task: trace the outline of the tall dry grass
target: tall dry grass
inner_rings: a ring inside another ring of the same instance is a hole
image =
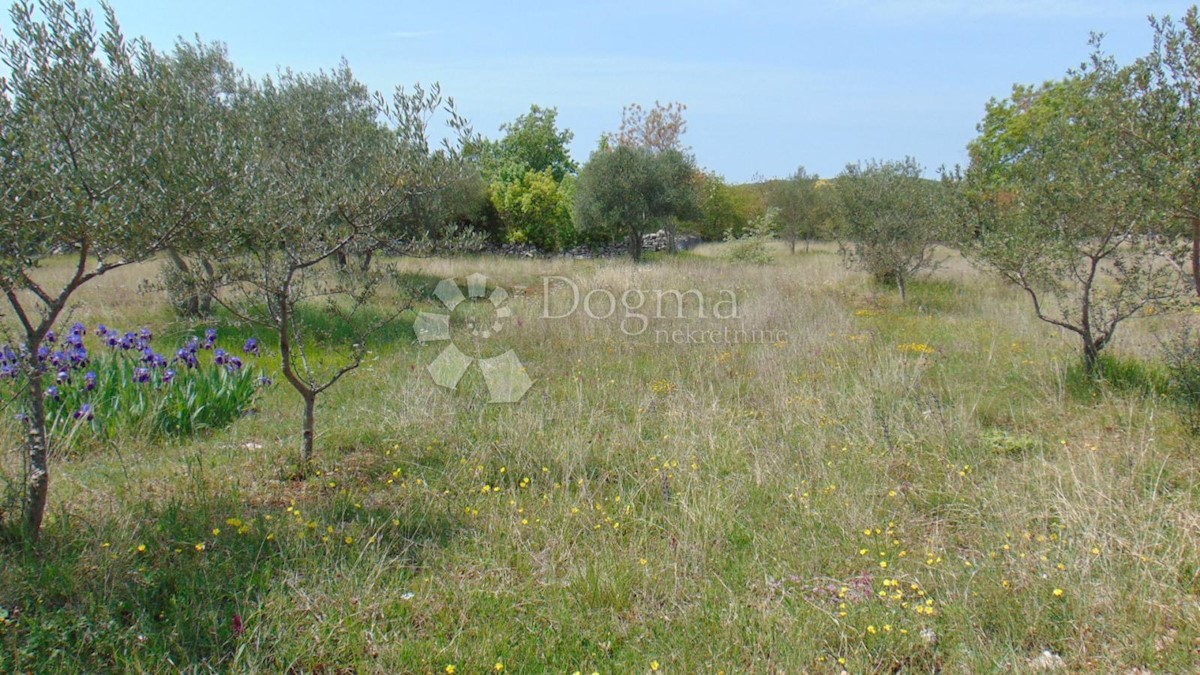
[[[518,405],[488,405],[484,379],[472,369],[455,391],[437,388],[424,370],[445,344],[402,341],[373,345],[373,358],[322,401],[318,419],[321,474],[303,482],[288,479],[298,444],[298,399],[279,387],[252,416],[226,432],[161,448],[141,441],[57,463],[49,540],[62,547],[55,570],[96,570],[42,607],[36,603],[37,566],[4,548],[0,603],[24,615],[0,636],[9,663],[25,669],[158,668],[181,666],[255,672],[343,668],[369,672],[517,671],[827,672],[1032,670],[1181,672],[1196,669],[1200,635],[1200,508],[1194,441],[1172,403],[1156,393],[1107,386],[1081,387],[1071,378],[1078,355],[1071,339],[1032,318],[1026,299],[952,256],[933,278],[912,285],[909,302],[842,266],[832,246],[790,257],[780,245],[772,266],[728,265],[719,244],[653,263],[478,258],[393,261],[404,273],[429,281],[480,272],[505,288],[526,287],[508,302],[515,315],[495,339],[455,339],[465,353],[486,358],[512,348],[535,383]],[[738,319],[654,317],[638,336],[621,329],[624,316],[544,318],[546,277],[566,277],[584,293],[697,289],[707,299],[734,292]],[[133,269],[81,293],[80,315],[131,324],[166,315],[162,299],[121,297],[113,289],[140,277]],[[691,344],[659,339],[657,331],[722,330],[726,325],[784,332],[787,339],[737,344]],[[100,630],[91,655],[42,648],[66,618]],[[1122,358],[1147,360],[1159,319],[1130,324],[1113,348]],[[210,582],[172,577],[175,606],[158,594],[167,564]],[[245,622],[242,636],[228,626],[234,612]]]

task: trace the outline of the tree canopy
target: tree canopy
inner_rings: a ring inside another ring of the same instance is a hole
[[[940,183],[922,178],[922,167],[912,157],[899,161],[873,162],[848,165],[835,181],[840,206],[842,251],[847,261],[873,274],[878,280],[896,284],[902,299],[906,298],[908,281],[916,274],[935,265],[935,246],[945,241],[947,217],[945,191]]]
[[[92,14],[69,3],[45,2],[37,7],[20,3],[11,8],[12,35],[0,35],[0,58],[10,71],[0,82],[0,223],[5,235],[0,241],[0,289],[19,325],[28,359],[24,362],[26,421],[28,425],[28,494],[24,504],[27,530],[36,537],[45,509],[49,484],[49,454],[43,386],[47,365],[41,349],[74,293],[84,284],[112,270],[144,259],[178,242],[195,240],[195,233],[220,217],[219,199],[237,175],[236,148],[221,131],[224,110],[199,73],[216,73],[209,63],[220,60],[220,49],[181,44],[174,58],[158,54],[144,41],[127,42],[110,7],[105,9],[106,29],[98,31]],[[74,260],[66,278],[41,278],[35,271],[46,257],[64,252]]]
[[[579,168],[575,161],[571,158],[568,146],[574,138],[574,133],[568,129],[559,129],[557,125],[557,107],[543,108],[537,105],[532,105],[529,112],[519,116],[513,121],[500,126],[505,135],[498,143],[498,152],[501,164],[498,173],[505,175],[510,173],[519,178],[529,171],[538,172],[549,171],[555,181],[560,182],[568,175],[577,173]]]
[[[802,240],[806,244],[815,239],[830,220],[835,203],[830,199],[832,192],[821,188],[822,184],[818,176],[808,172],[801,166],[794,174],[785,180],[772,181],[767,188],[767,202],[769,206],[778,209],[777,217],[780,224],[780,235],[788,242],[791,253],[795,253],[797,243]]]
[[[1181,280],[1175,269],[1163,264],[1156,242],[1164,223],[1156,215],[1156,186],[1145,181],[1147,155],[1127,152],[1123,135],[1134,109],[1123,80],[1109,62],[1098,59],[1092,66],[1062,80],[1037,87],[1016,86],[1011,97],[989,103],[980,136],[971,145],[972,162],[965,183],[980,219],[966,252],[1027,293],[1039,318],[1079,336],[1086,365],[1094,370],[1100,351],[1110,343],[1120,323],[1146,310],[1167,307],[1178,295]]]
[[[1124,95],[1132,104],[1131,116],[1121,139],[1132,152],[1143,156],[1143,180],[1158,186],[1158,205],[1175,222],[1170,234],[1190,241],[1190,251],[1173,251],[1178,261],[1190,256],[1191,280],[1195,292],[1200,296],[1200,15],[1196,6],[1192,6],[1178,23],[1170,18],[1150,19],[1155,35],[1152,51],[1120,72],[1127,89]]]
[[[370,270],[332,275],[326,264],[357,245],[374,246],[406,209],[453,184],[459,176],[459,147],[470,130],[437,88],[397,89],[390,101],[366,89],[344,63],[334,71],[306,74],[288,72],[262,81],[250,103],[251,131],[244,140],[253,154],[250,169],[241,185],[242,218],[228,235],[236,239],[235,254],[219,261],[217,275],[227,291],[218,298],[233,315],[277,333],[283,376],[303,399],[305,409],[302,450],[305,466],[313,455],[316,398],[362,362],[371,336],[407,308],[403,301],[380,317],[365,310],[384,278]],[[446,115],[459,143],[435,149],[429,144],[428,119],[439,112]],[[305,312],[327,312],[354,338],[342,341],[304,320]],[[309,356],[317,344],[326,357],[319,360]]]
[[[631,255],[636,260],[641,260],[641,236],[656,227],[665,227],[669,218],[694,218],[699,212],[698,196],[693,179],[695,169],[689,158],[677,149],[655,152],[647,148],[619,145],[612,149],[596,151],[581,172],[575,199],[575,220],[581,230],[605,230],[627,236]]]
[[[511,242],[531,243],[544,250],[558,250],[574,242],[575,232],[570,213],[571,183],[578,171],[578,166],[570,156],[568,145],[573,138],[573,131],[557,128],[557,109],[532,105],[529,112],[500,127],[505,135],[498,141],[472,141],[467,150],[467,155],[476,161],[488,187],[489,200],[504,230],[504,238]]]

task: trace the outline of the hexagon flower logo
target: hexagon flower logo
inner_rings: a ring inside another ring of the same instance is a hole
[[[417,339],[421,344],[446,340],[447,345],[427,368],[435,384],[450,389],[456,389],[462,378],[473,364],[477,364],[482,374],[492,403],[514,403],[520,400],[533,384],[515,351],[510,350],[491,358],[476,358],[463,353],[451,340],[450,315],[463,301],[486,299],[494,307],[495,321],[489,325],[479,325],[469,321],[466,328],[473,337],[487,340],[502,331],[506,320],[512,317],[512,309],[506,305],[511,295],[501,287],[495,287],[489,296],[486,291],[488,278],[483,274],[475,273],[467,277],[467,293],[465,297],[455,278],[442,279],[435,288],[434,295],[446,309],[447,313],[420,312],[414,324]]]

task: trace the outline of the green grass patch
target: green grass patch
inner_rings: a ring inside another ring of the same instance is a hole
[[[1169,389],[1168,375],[1162,365],[1127,356],[1105,353],[1099,356],[1094,370],[1089,374],[1081,358],[1066,369],[1065,382],[1067,389],[1074,398],[1082,401],[1093,400],[1105,391],[1155,397],[1166,393]]]

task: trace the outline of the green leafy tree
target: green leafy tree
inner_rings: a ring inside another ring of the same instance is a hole
[[[702,172],[697,178],[700,203],[700,215],[695,224],[696,233],[704,239],[710,241],[719,240],[729,231],[739,236],[745,229],[748,221],[743,209],[739,207],[739,196],[734,189],[730,187],[722,176],[714,172]]]
[[[390,101],[365,89],[344,64],[333,72],[312,74],[285,73],[261,83],[251,105],[252,130],[243,140],[252,148],[251,168],[243,183],[242,222],[231,231],[239,254],[219,263],[218,275],[225,290],[217,299],[240,319],[274,332],[278,337],[282,375],[303,400],[302,469],[310,468],[314,452],[316,399],[364,361],[370,340],[408,308],[406,297],[375,303],[388,277],[371,269],[355,272],[324,264],[356,246],[378,241],[395,218],[427,195],[446,189],[457,176],[461,143],[470,130],[436,88],[397,89]],[[437,114],[445,115],[459,143],[434,150],[429,142],[428,119]]]
[[[217,197],[234,167],[212,100],[196,94],[145,42],[126,42],[111,8],[105,7],[106,30],[97,32],[92,14],[66,2],[44,2],[37,8],[20,2],[11,9],[12,35],[0,35],[0,57],[8,71],[0,83],[0,219],[5,235],[0,241],[0,288],[19,327],[19,335],[29,355],[37,355],[75,292],[88,282],[115,269],[145,259],[183,239],[213,215]],[[34,356],[24,360],[25,399],[22,403],[28,428],[28,488],[24,508],[26,531],[34,538],[39,533],[49,494],[51,438],[47,438],[43,359]],[[71,261],[65,275],[38,273],[43,261],[63,251]]]
[[[809,174],[801,166],[792,176],[785,180],[771,182],[767,190],[766,201],[769,206],[778,210],[779,232],[782,238],[788,242],[790,253],[795,254],[798,241],[804,241],[806,252],[812,240],[818,237],[824,225],[828,220],[830,207],[829,192],[819,189],[820,180],[818,176]]]
[[[528,113],[501,127],[505,135],[498,141],[476,141],[467,151],[476,158],[489,185],[491,203],[510,241],[529,242],[545,250],[558,250],[574,242],[575,234],[570,213],[570,183],[578,171],[578,165],[571,159],[568,146],[573,138],[573,131],[557,128],[557,109],[533,105]]]
[[[1118,141],[1130,145],[1130,151],[1146,156],[1142,167],[1145,182],[1159,187],[1158,205],[1181,227],[1165,233],[1171,240],[1184,239],[1191,243],[1187,251],[1176,251],[1178,260],[1190,259],[1190,274],[1195,293],[1200,295],[1200,15],[1196,6],[1192,6],[1178,23],[1169,17],[1150,20],[1155,33],[1153,51],[1119,73],[1129,88],[1125,95],[1133,105],[1133,115]]]
[[[568,147],[575,135],[568,129],[557,129],[557,109],[531,105],[529,113],[517,117],[513,122],[502,125],[501,130],[505,134],[495,147],[501,164],[494,173],[510,179],[522,179],[528,171],[536,172],[549,171],[555,181],[560,183],[566,176],[578,173],[579,167],[571,157]]]
[[[339,269],[349,272],[349,258],[357,258],[356,268],[359,272],[368,273],[379,252],[412,257],[421,257],[479,251],[485,244],[487,231],[498,217],[491,203],[489,189],[476,167],[464,159],[460,153],[434,153],[429,157],[426,175],[437,177],[435,189],[415,191],[396,204],[377,227],[366,230],[347,247],[344,255],[337,256]],[[381,141],[386,146],[392,132],[383,127],[384,136]]]
[[[937,267],[936,247],[945,240],[947,195],[941,183],[922,178],[922,167],[912,157],[901,161],[850,164],[836,180],[842,226],[840,233],[842,253],[847,262],[872,274],[878,281],[896,284],[903,302],[907,296],[907,284],[914,276]]]
[[[493,185],[493,202],[508,231],[510,240],[531,243],[544,250],[557,251],[574,244],[574,231],[570,211],[569,187],[564,186],[573,179],[569,176],[562,182],[556,180],[551,170],[547,168],[541,171],[528,171],[520,180]]]
[[[669,219],[693,219],[699,214],[699,201],[693,180],[695,169],[690,159],[678,150],[654,152],[646,148],[619,145],[609,150],[597,150],[580,173],[574,203],[575,221],[583,232],[599,230],[628,237],[630,254],[636,262],[641,259],[643,235],[666,224]]]
[[[186,106],[190,100],[209,101],[213,127],[225,130],[221,138],[228,146],[221,150],[180,144],[173,147],[176,152],[196,156],[208,150],[215,163],[223,156],[227,165],[221,181],[214,181],[211,203],[229,204],[236,180],[236,158],[239,147],[226,141],[237,136],[239,127],[244,125],[242,100],[246,94],[246,82],[240,70],[231,62],[223,45],[179,42],[171,54],[155,60],[161,81],[174,83],[183,95],[173,99]],[[206,317],[212,314],[212,300],[209,292],[215,280],[214,257],[226,253],[220,250],[221,234],[233,214],[226,209],[211,211],[205,219],[182,232],[165,251],[171,264],[163,268],[162,279],[168,298],[179,315],[186,318]]]
[[[652,154],[677,153],[692,167],[691,188],[686,188],[682,179],[675,183],[663,186],[671,193],[666,199],[675,199],[686,193],[688,202],[677,211],[655,221],[667,232],[667,247],[670,254],[675,252],[675,241],[679,220],[683,218],[698,218],[699,215],[680,216],[681,213],[698,214],[694,193],[700,173],[695,167],[694,159],[682,143],[682,135],[686,132],[687,124],[683,115],[687,105],[677,102],[663,104],[657,101],[649,111],[636,102],[622,109],[622,119],[618,132],[614,135],[603,135],[600,148],[627,147],[643,149]],[[637,253],[640,257],[640,241]]]
[[[1010,99],[990,101],[979,137],[970,144],[972,161],[965,182],[981,217],[965,252],[1026,292],[1039,319],[1079,336],[1087,370],[1094,373],[1101,351],[1110,344],[1120,324],[1146,310],[1168,308],[1179,296],[1183,282],[1177,270],[1163,264],[1155,244],[1163,223],[1154,217],[1156,189],[1145,184],[1147,156],[1126,152],[1121,137],[1133,104],[1111,62],[1099,62],[1061,81],[1034,87],[1016,86]]]

